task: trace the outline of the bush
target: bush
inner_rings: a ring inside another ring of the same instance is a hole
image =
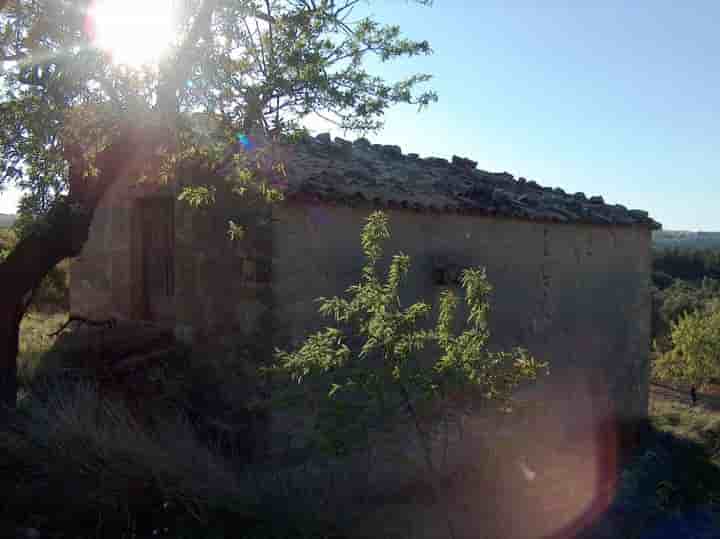
[[[523,382],[534,379],[546,366],[532,358],[525,349],[517,348],[508,352],[490,352],[487,318],[489,311],[488,297],[491,288],[481,268],[467,268],[461,276],[467,320],[457,332],[456,311],[460,301],[450,288],[440,294],[437,320],[432,328],[428,323],[433,307],[422,301],[404,307],[400,299],[400,289],[410,270],[410,258],[402,253],[393,256],[384,283],[377,267],[383,255],[382,242],[389,238],[388,219],[381,211],[369,217],[361,235],[361,242],[366,261],[360,282],[348,288],[346,297],[320,298],[320,314],[333,319],[335,324],[309,336],[296,351],[277,351],[277,369],[302,386],[303,400],[310,391],[318,408],[318,432],[321,444],[335,453],[344,453],[365,444],[370,431],[391,426],[394,419],[408,417],[423,445],[427,464],[432,462],[430,450],[433,409],[439,407],[448,413],[451,407],[469,412],[473,402],[507,401],[516,387]]]
[[[56,383],[42,400],[31,393],[21,400],[16,412],[7,412],[0,429],[0,490],[13,494],[0,498],[0,526],[14,524],[50,532],[56,537],[156,537],[211,539],[242,537],[248,539],[340,537],[329,532],[329,525],[304,508],[303,500],[279,495],[280,487],[256,477],[252,482],[240,462],[223,457],[216,446],[199,441],[194,427],[184,415],[164,416],[151,427],[137,422],[122,402],[107,398],[91,383],[70,384]]]
[[[104,394],[122,401],[138,422],[151,424],[181,413],[191,423],[198,436],[212,444],[221,444],[224,453],[246,461],[256,457],[264,439],[267,417],[262,408],[254,406],[260,385],[260,377],[256,375],[251,359],[245,353],[232,358],[225,353],[194,353],[175,341],[171,331],[142,324],[123,321],[110,328],[73,327],[74,331],[63,332],[58,338],[51,335],[66,322],[66,314],[29,312],[21,324],[21,348],[17,364],[21,390],[40,398],[48,392],[48,388],[58,383],[93,383]],[[131,364],[130,368],[118,368],[127,363]]]
[[[653,266],[655,271],[664,273],[675,279],[690,281],[699,281],[706,277],[720,280],[720,252],[716,249],[686,249],[672,248],[656,250],[653,254]]]
[[[188,423],[179,418],[174,423],[166,423],[152,432],[141,429],[121,403],[100,398],[96,388],[90,385],[66,386],[57,385],[46,403],[28,396],[0,434],[0,488],[13,494],[0,501],[0,512],[6,520],[13,518],[43,528],[83,532],[97,529],[151,534],[153,530],[206,523],[216,506],[232,509],[232,503],[242,495],[230,464],[198,444]]]
[[[682,315],[678,321],[672,324],[671,331],[671,349],[657,357],[654,366],[654,374],[661,379],[687,382],[694,385],[700,385],[720,377],[720,308],[715,308],[709,312],[697,311]]]
[[[684,315],[696,311],[710,311],[720,302],[720,281],[706,278],[696,282],[683,281],[677,279],[673,281],[671,285],[661,289],[655,289],[653,293],[653,339],[657,341],[660,352],[666,351],[668,347],[668,340],[671,327]]]
[[[410,258],[402,253],[393,256],[385,279],[380,278],[378,266],[383,256],[382,244],[390,235],[387,217],[380,211],[369,216],[361,235],[361,244],[366,260],[360,282],[349,287],[346,297],[320,298],[320,314],[332,319],[333,324],[307,338],[299,348],[290,352],[278,351],[276,370],[290,377],[300,391],[300,409],[314,415],[314,436],[310,443],[336,456],[348,456],[366,448],[379,433],[396,430],[401,424],[409,426],[419,444],[419,459],[426,470],[422,475],[429,480],[434,504],[439,501],[438,488],[440,477],[436,455],[436,427],[450,417],[458,422],[478,409],[478,404],[506,404],[517,386],[533,379],[547,366],[532,358],[525,349],[518,348],[504,353],[489,350],[488,298],[491,288],[481,268],[467,268],[461,276],[467,320],[461,322],[455,319],[460,300],[450,288],[440,294],[437,320],[431,324],[432,306],[421,301],[405,306],[400,299],[400,289],[410,270]],[[453,523],[446,513],[450,535],[454,538]]]
[[[23,321],[19,363],[21,384],[18,412],[0,420],[0,490],[14,494],[0,499],[0,529],[19,525],[55,533],[57,537],[137,537],[166,536],[204,539],[241,536],[247,538],[336,537],[328,532],[331,515],[321,521],[314,501],[302,483],[294,484],[261,463],[250,463],[254,444],[262,438],[263,414],[250,408],[256,381],[246,358],[233,361],[205,355],[199,358],[179,348],[131,379],[110,381],[101,377],[100,358],[85,357],[78,351],[87,351],[87,338],[66,334],[59,344],[51,335],[65,320],[65,315],[30,312]],[[142,393],[145,386],[153,392]]]

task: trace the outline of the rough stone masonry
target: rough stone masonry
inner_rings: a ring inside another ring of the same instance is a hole
[[[499,347],[521,345],[551,365],[552,376],[539,387],[550,406],[564,413],[563,436],[570,436],[583,417],[614,415],[633,420],[647,415],[651,299],[650,295],[651,231],[661,226],[642,211],[605,203],[602,197],[544,187],[520,177],[478,170],[474,161],[458,157],[448,160],[402,153],[398,146],[374,145],[363,139],[351,142],[322,135],[275,148],[287,174],[277,185],[285,192],[284,202],[258,207],[219,192],[212,208],[192,209],[176,199],[181,185],[215,183],[222,187],[222,178],[184,177],[168,187],[154,188],[128,177],[111,188],[97,211],[86,246],[72,266],[71,302],[73,314],[89,317],[140,319],[174,328],[178,335],[199,345],[214,345],[232,351],[244,341],[290,347],[325,322],[318,316],[316,298],[340,294],[359,278],[363,261],[358,237],[368,213],[379,208],[389,213],[392,236],[385,249],[389,256],[401,250],[411,256],[412,266],[405,297],[435,302],[443,286],[458,286],[454,277],[463,267],[484,266],[494,288],[491,317],[492,342]],[[235,241],[226,234],[229,220],[246,226],[244,238]]]

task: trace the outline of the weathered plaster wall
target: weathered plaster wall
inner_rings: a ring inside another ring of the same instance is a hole
[[[650,337],[650,231],[645,227],[609,227],[562,224],[548,224],[493,218],[400,211],[390,212],[392,238],[386,245],[386,255],[402,251],[411,256],[413,268],[405,290],[408,299],[422,298],[434,302],[440,290],[431,277],[437,259],[465,266],[485,266],[493,287],[491,323],[494,344],[501,347],[521,345],[551,364],[552,374],[543,387],[560,406],[584,406],[589,414],[602,414],[600,400],[613,402],[624,417],[644,416],[647,408],[647,365]],[[278,343],[285,345],[297,344],[308,331],[322,327],[314,298],[338,294],[359,278],[363,260],[358,237],[369,210],[296,203],[277,207],[274,212],[273,292]]]
[[[272,277],[272,239],[270,211],[261,204],[243,204],[236,196],[225,196],[221,192],[212,208],[194,210],[183,203],[178,203],[176,215],[176,319],[179,331],[187,330],[194,342],[227,340],[229,344],[250,337],[257,338],[270,329],[267,323],[271,307],[270,285]],[[230,220],[245,228],[245,234],[240,239],[231,239],[228,233]]]
[[[552,364],[552,379],[567,386],[557,392],[566,403],[591,391],[607,395],[629,417],[644,415],[647,404],[647,360],[650,335],[650,231],[645,227],[610,227],[544,223],[399,210],[391,213],[392,236],[386,251],[389,255],[401,250],[412,256],[413,268],[405,293],[408,299],[422,298],[434,302],[441,288],[432,279],[437,264],[485,265],[494,290],[491,319],[494,344],[501,347],[522,345]],[[314,298],[340,293],[358,279],[362,261],[359,234],[369,210],[317,204],[289,203],[272,208],[240,204],[235,197],[218,196],[213,210],[192,209],[181,203],[176,204],[175,285],[175,325],[194,339],[252,337],[257,344],[269,343],[271,334],[281,347],[299,342],[308,331],[322,327]],[[71,284],[72,312],[100,319],[111,316],[132,318],[137,316],[137,268],[133,266],[133,203],[139,191],[131,181],[121,181],[111,189],[96,212],[88,243],[73,264]],[[229,219],[246,226],[247,234],[234,242],[227,235]]]
[[[71,266],[70,293],[71,313],[78,315],[97,319],[118,318],[131,318],[133,308],[131,291],[132,271],[131,243],[132,231],[132,209],[134,201],[133,184],[130,179],[125,178],[116,182],[106,193],[95,212],[87,241],[80,255],[73,260]]]
[[[236,197],[222,190],[228,187],[218,180],[216,201],[211,208],[193,208],[176,198],[180,187],[153,187],[125,179],[116,183],[106,194],[95,213],[88,240],[80,256],[73,261],[71,272],[71,305],[72,313],[96,319],[117,318],[139,319],[147,315],[147,308],[143,308],[141,246],[143,240],[136,211],[138,200],[143,197],[157,196],[159,192],[175,199],[174,295],[169,301],[170,317],[159,322],[175,326],[181,338],[185,337],[194,342],[206,342],[212,339],[233,341],[261,332],[270,327],[265,323],[271,305],[270,284],[272,272],[272,236],[269,210],[262,204],[244,204]],[[229,220],[245,227],[246,233],[241,239],[231,240],[228,235]]]

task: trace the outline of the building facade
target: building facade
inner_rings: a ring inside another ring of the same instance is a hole
[[[285,194],[283,202],[257,205],[230,195],[221,178],[181,178],[177,185],[154,187],[127,179],[115,183],[97,210],[84,251],[72,264],[71,309],[74,314],[97,319],[116,318],[139,319],[174,328],[178,337],[197,343],[220,343],[231,348],[242,341],[265,342],[272,346],[293,346],[310,331],[322,327],[315,298],[338,295],[359,278],[363,260],[358,237],[368,213],[381,208],[389,214],[392,237],[385,246],[387,257],[401,251],[411,256],[412,268],[404,291],[408,299],[434,302],[444,286],[457,286],[456,277],[463,267],[484,266],[493,290],[490,319],[493,344],[498,347],[525,346],[535,356],[550,363],[557,397],[565,403],[589,384],[609,398],[614,410],[629,418],[643,417],[647,411],[651,307],[651,231],[660,227],[644,212],[605,203],[601,197],[570,194],[503,173],[484,172],[468,159],[422,159],[392,146],[372,145],[362,138],[354,143],[322,136],[272,150],[274,160],[283,164],[283,177],[272,181]],[[206,208],[191,208],[176,197],[184,184],[217,183],[216,203]],[[228,220],[243,225],[245,232],[240,239],[228,236]]]

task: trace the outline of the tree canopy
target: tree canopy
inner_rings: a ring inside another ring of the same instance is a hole
[[[682,315],[678,321],[671,326],[672,349],[657,358],[654,366],[655,374],[662,379],[687,382],[693,384],[703,384],[720,378],[720,309],[716,307],[709,311],[696,311]]]
[[[260,128],[273,136],[297,129],[308,115],[316,113],[347,130],[374,131],[382,125],[383,113],[390,106],[401,102],[423,106],[437,99],[435,93],[422,87],[431,77],[420,73],[398,81],[387,81],[369,72],[364,61],[372,55],[383,62],[399,58],[432,53],[428,41],[414,41],[403,36],[398,26],[384,24],[356,13],[362,6],[358,0],[177,0],[174,21],[177,38],[157,64],[133,68],[113,62],[112,53],[98,47],[92,15],[94,3],[89,0],[9,0],[0,14],[0,153],[0,183],[14,182],[25,191],[21,210],[35,215],[47,212],[58,196],[68,190],[70,144],[80,144],[82,154],[92,154],[88,146],[109,143],[111,131],[124,122],[147,121],[149,113],[159,113],[175,128],[184,126],[176,113],[201,112],[217,116],[230,130]],[[92,162],[83,166],[92,171]]]
[[[112,4],[111,12],[142,21],[148,8],[157,9],[158,0],[6,0],[0,4],[0,187],[12,182],[23,189],[21,238],[0,264],[0,403],[13,405],[16,398],[16,363],[20,323],[34,291],[58,262],[81,253],[98,202],[119,177],[170,179],[182,164],[199,161],[220,166],[239,135],[258,128],[273,139],[298,130],[306,117],[314,112],[348,130],[371,131],[382,126],[383,112],[398,102],[423,106],[437,99],[432,91],[421,89],[430,77],[422,73],[397,81],[387,81],[366,69],[366,58],[373,56],[383,62],[431,52],[428,42],[406,39],[398,28],[358,14],[361,0],[172,0],[170,44],[156,62],[127,65],[107,47],[98,10]],[[136,52],[157,39],[131,27],[123,33],[116,32],[113,41],[131,43]],[[215,119],[213,137],[197,128],[197,112]]]

